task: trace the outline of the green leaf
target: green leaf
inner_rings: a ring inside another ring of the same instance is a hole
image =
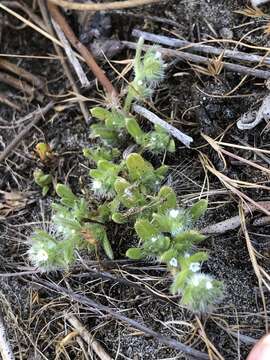
[[[165,262],[166,264],[168,262],[173,258],[177,259],[177,255],[178,255],[176,250],[173,248],[170,249],[161,254],[160,259],[161,262]]]
[[[128,219],[126,218],[128,217],[124,217],[121,213],[117,212],[115,213],[113,213],[112,216],[112,220],[116,223],[121,224],[126,223]]]
[[[118,141],[118,135],[116,131],[111,129],[106,128],[106,126],[105,125],[95,124],[91,126],[91,131],[90,138],[93,138],[100,137],[103,142],[109,145],[117,145]]]
[[[122,195],[124,194],[125,190],[131,186],[131,184],[126,180],[124,178],[118,177],[115,182],[114,184],[115,192],[116,190],[117,194]]]
[[[124,115],[119,112],[115,110],[112,110],[109,117],[106,119],[105,123],[107,127],[112,129],[119,130],[125,127],[125,119]]]
[[[109,259],[113,260],[114,258],[114,256],[110,242],[107,236],[107,233],[104,226],[100,224],[90,224],[89,226],[94,236],[94,238],[100,242],[103,248],[105,253]]]
[[[165,177],[168,171],[169,167],[165,165],[163,165],[161,166],[155,170],[155,172],[157,175],[163,177],[161,178]]]
[[[71,207],[74,205],[75,201],[79,200],[78,199],[78,197],[74,194],[73,193],[69,187],[63,184],[57,184],[56,187],[56,192],[59,197],[61,197],[61,202],[65,205]]]
[[[171,187],[167,186],[163,186],[160,190],[158,194],[158,199],[160,202],[160,204],[158,206],[158,211],[159,213],[163,213],[167,211],[166,210],[172,209],[177,207],[177,204],[176,195],[174,191]]]
[[[175,152],[175,143],[173,139],[172,138],[169,142],[168,149],[167,147],[168,152],[173,153]]]
[[[159,255],[165,251],[169,249],[171,242],[170,238],[166,236],[159,236],[158,235],[157,240],[155,243],[155,253],[157,253]]]
[[[52,176],[49,174],[45,174],[42,170],[39,169],[35,170],[33,174],[35,183],[41,187],[47,186],[51,184],[52,182]]]
[[[45,194],[47,194],[49,190],[49,186],[45,185],[44,187],[43,185],[42,191],[42,195],[45,196],[47,195]]]
[[[110,161],[120,156],[120,151],[117,149],[104,146],[104,147],[89,148],[85,148],[83,149],[83,153],[84,157],[85,157],[92,160],[97,163],[100,160],[106,160]]]
[[[100,120],[105,120],[110,117],[111,113],[107,110],[101,107],[95,107],[91,109],[90,112],[92,116]]]
[[[140,144],[140,138],[142,138],[145,134],[141,129],[136,119],[132,118],[128,118],[124,121],[126,121],[126,127],[129,134],[137,141],[138,139]]]
[[[146,79],[150,82],[157,82],[163,79],[164,75],[164,64],[162,60],[161,55],[157,50],[155,47],[152,47],[147,50],[144,56],[143,63],[143,73]]]
[[[143,250],[139,248],[131,248],[127,250],[126,255],[129,258],[135,260],[139,260],[143,258],[144,258]]]
[[[171,231],[171,227],[170,220],[168,217],[169,216],[158,214],[153,214],[153,220],[157,223],[160,230],[160,231],[165,232],[169,232]]]
[[[141,179],[141,177],[145,176],[145,173],[149,173],[149,171],[153,171],[153,169],[152,165],[144,160],[141,155],[140,155],[136,153],[132,153],[127,156],[126,163],[129,173],[131,180],[135,181]]]
[[[188,269],[186,269],[179,272],[174,279],[173,283],[171,287],[171,290],[173,294],[177,294],[176,293],[181,291],[185,286],[186,282],[187,282],[188,278],[192,272]]]
[[[205,240],[206,237],[195,230],[189,230],[176,235],[175,239],[174,239],[176,243],[187,242],[191,244],[192,245],[200,242],[204,240]]]
[[[208,254],[205,252],[198,252],[192,255],[187,259],[189,263],[201,262],[209,260],[208,259]]]
[[[191,216],[193,221],[195,221],[199,219],[205,212],[207,210],[208,202],[207,200],[202,199],[192,206],[188,211],[190,215]]]
[[[141,240],[146,241],[149,239],[153,238],[151,237],[156,237],[159,233],[157,229],[147,220],[143,219],[138,219],[140,220],[137,220],[134,227],[136,232],[140,238]]]

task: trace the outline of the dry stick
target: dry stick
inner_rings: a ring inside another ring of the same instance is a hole
[[[155,3],[161,2],[161,0],[131,0],[103,3],[96,4],[92,3],[83,3],[85,4],[79,3],[71,2],[64,0],[49,0],[49,2],[54,3],[54,4],[65,8],[68,9],[84,11],[102,11],[107,10],[120,9],[136,7]]]
[[[79,90],[68,66],[64,58],[64,55],[61,48],[55,43],[53,43],[55,51],[60,59],[62,66],[74,92],[74,93],[79,94]],[[54,36],[54,32],[51,24],[49,20],[48,12],[44,2],[44,0],[38,0],[39,7],[44,21],[46,25],[47,29],[47,30],[50,34]],[[86,123],[89,123],[90,115],[88,110],[84,102],[80,100],[78,100],[79,105],[84,118]]]
[[[6,95],[0,93],[0,103],[3,103],[12,108],[15,110],[20,111],[20,107],[9,99]]]
[[[145,334],[152,337],[162,344],[166,345],[179,351],[185,353],[188,358],[199,360],[209,360],[208,355],[200,351],[193,349],[187,345],[186,345],[171,338],[162,335],[145,326],[145,325],[127,317],[116,311],[110,308],[92,300],[87,297],[83,295],[78,294],[73,291],[47,281],[39,279],[31,282],[33,283],[46,288],[58,294],[66,295],[68,297],[72,300],[91,308],[91,311],[99,313],[101,311],[103,311],[119,321],[122,321],[135,328],[141,331]]]
[[[38,16],[33,12],[31,8],[29,8],[25,2],[25,0],[23,4],[18,2],[19,1],[1,1],[1,4],[9,7],[10,8],[16,8],[20,9],[26,13],[29,17],[31,19],[44,30],[46,30],[46,29],[42,21],[39,16]]]
[[[0,82],[2,82],[16,89],[25,93],[30,97],[32,98],[34,94],[34,88],[27,84],[27,83],[12,76],[3,72],[0,72]]]
[[[71,314],[67,314],[67,320],[71,325],[79,334],[83,340],[87,343],[89,347],[91,347],[98,357],[103,360],[112,360],[112,359],[97,340],[95,340],[94,336],[89,333],[89,332],[82,323],[78,320],[76,316]]]
[[[266,217],[262,217],[254,220],[252,224],[254,226],[262,226],[269,225],[270,223],[270,216],[264,216]]]
[[[113,14],[117,14],[121,16],[138,18],[141,19],[145,19],[154,22],[170,25],[176,27],[182,26],[180,24],[180,23],[170,19],[162,17],[152,15],[148,15],[144,13],[135,13],[126,11],[118,10],[114,10],[116,11],[111,11],[108,13]]]
[[[239,215],[237,215],[233,217],[220,222],[215,224],[204,227],[204,228],[200,229],[200,232],[204,234],[222,234],[228,231],[233,230],[237,228],[241,225],[241,220]],[[257,211],[258,209],[259,208],[254,205],[249,205],[251,206],[245,206],[244,209],[245,214],[246,214],[250,212]],[[270,201],[261,201],[257,203],[262,206],[264,208],[268,210],[270,210]]]
[[[8,61],[4,59],[0,59],[0,68],[1,68],[8,71],[13,73],[22,78],[26,80],[32,84],[39,89],[44,87],[44,82],[38,77],[34,75],[28,71],[19,67],[15,64]]]
[[[85,60],[85,61],[92,71],[107,93],[109,95],[112,97],[117,97],[118,93],[110,81],[96,62],[94,58],[88,49],[78,40],[73,31],[63,16],[55,5],[49,3],[48,6],[50,12],[55,21],[58,23],[65,35],[73,46],[75,47]]]
[[[159,48],[159,52],[165,57],[171,58],[172,57],[188,61],[195,63],[199,63],[209,65],[209,59],[205,57],[176,50],[164,48]],[[253,76],[262,79],[266,80],[270,78],[270,71],[256,69],[250,68],[246,66],[225,62],[223,62],[223,67],[228,70],[242,74]],[[136,43],[126,41],[122,41],[122,44],[132,49],[136,49],[137,45]],[[146,51],[151,46],[147,45],[142,46],[142,50]]]
[[[52,20],[52,23],[59,39],[62,43],[67,56],[75,71],[80,81],[82,87],[86,87],[86,88],[90,86],[90,83],[85,74],[79,62],[63,32],[60,27],[56,21]]]
[[[264,313],[265,317],[265,328],[267,334],[268,332],[268,315],[267,311],[265,298],[263,290],[262,277],[260,270],[259,264],[258,264],[254,249],[253,248],[249,235],[246,224],[246,222],[244,214],[244,210],[242,204],[240,204],[239,209],[239,215],[240,217],[242,230],[246,240],[247,248],[253,268],[254,271],[257,278],[260,292],[262,300]]]
[[[53,107],[54,103],[51,101],[44,107],[34,111],[31,115],[34,119],[31,123],[26,126],[12,141],[0,154],[0,162],[1,162],[6,159],[9,155],[18,145],[22,140],[29,132],[33,126],[37,124],[37,123],[40,119],[42,117]]]
[[[190,147],[190,143],[193,142],[193,138],[189,136],[180,131],[170,124],[161,119],[156,115],[150,111],[139,105],[133,105],[133,110],[138,114],[144,117],[153,123],[160,126],[185,145],[185,146]]]
[[[160,301],[165,302],[173,303],[166,295],[162,295],[161,293],[153,291],[146,286],[141,286],[139,285],[135,282],[129,280],[124,277],[119,277],[107,272],[101,271],[96,271],[91,269],[87,266],[88,273],[83,273],[81,272],[72,276],[74,278],[78,278],[80,279],[88,277],[95,278],[99,278],[112,281],[118,283],[128,286],[140,291],[148,294],[153,297],[153,296],[157,297]],[[1,273],[0,276],[1,278]]]
[[[1,310],[0,311],[0,353],[2,357],[2,360],[15,360],[15,358],[8,339],[6,333],[4,321]]]
[[[134,37],[142,37],[146,40],[156,43],[173,47],[180,47],[183,48],[179,50],[196,51],[208,54],[219,55],[223,54],[223,58],[229,58],[237,60],[245,61],[253,63],[265,64],[270,65],[270,58],[254,54],[249,54],[235,50],[231,50],[213,47],[213,46],[206,45],[199,43],[192,43],[188,41],[175,38],[172,38],[161,35],[158,35],[136,29],[131,32]]]

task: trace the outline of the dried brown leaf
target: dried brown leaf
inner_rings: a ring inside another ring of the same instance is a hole
[[[257,7],[248,6],[243,9],[237,10],[234,12],[248,17],[252,17],[255,18],[267,16],[261,9]]]

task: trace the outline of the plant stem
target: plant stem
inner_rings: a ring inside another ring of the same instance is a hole
[[[131,105],[134,99],[133,90],[131,87],[133,85],[129,85],[128,90],[128,92],[125,100],[124,107],[124,111],[127,113],[131,112],[130,111]]]
[[[140,37],[137,44],[135,57],[134,60],[135,78],[137,77],[141,70],[141,57],[142,49],[144,42],[144,38],[142,37]]]

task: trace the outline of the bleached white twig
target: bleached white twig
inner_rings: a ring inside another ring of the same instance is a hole
[[[251,3],[253,7],[256,7],[261,5],[270,1],[270,0],[251,0]]]
[[[74,69],[81,83],[82,87],[84,87],[88,88],[90,85],[90,83],[85,74],[77,58],[68,41],[58,23],[52,19],[52,23],[57,34],[63,46],[68,58]]]
[[[98,341],[94,339],[94,338],[88,331],[82,323],[78,320],[76,316],[70,314],[67,316],[67,320],[71,325],[79,334],[83,340],[87,343],[89,347],[91,347],[98,357],[102,360],[113,360],[107,353]]]
[[[252,129],[264,120],[269,122],[270,118],[270,95],[269,95],[264,98],[264,99],[257,113],[255,111],[251,111],[243,114],[239,119],[237,122],[237,127],[241,130],[248,130]]]
[[[158,125],[165,129],[170,134],[177,139],[186,146],[190,148],[190,143],[193,142],[193,138],[185,134],[170,124],[161,119],[156,115],[150,111],[139,105],[133,105],[133,110],[138,114],[144,117],[153,123]]]
[[[2,360],[15,360],[15,358],[12,350],[8,339],[6,333],[4,321],[1,311],[0,312],[0,353],[2,357]]]

